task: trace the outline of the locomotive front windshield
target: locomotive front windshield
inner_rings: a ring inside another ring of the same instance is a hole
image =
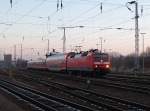
[[[95,53],[94,56],[95,61],[101,61],[106,62],[110,59],[109,58],[108,54],[104,53]]]

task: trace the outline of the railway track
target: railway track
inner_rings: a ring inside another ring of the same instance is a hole
[[[137,94],[138,91],[139,94],[143,94],[143,93],[148,95],[150,94],[150,90],[149,87],[139,87],[138,85],[122,84],[124,82],[127,82],[128,80],[128,78],[127,77],[123,78],[119,78],[119,77],[115,79],[113,80],[115,81],[111,81],[110,77],[108,81],[104,81],[108,79],[109,78],[104,78],[98,79],[94,78],[78,77],[70,76],[66,75],[62,75],[56,74],[56,75],[55,77],[55,73],[51,75],[50,74],[52,73],[45,73],[41,72],[41,73],[37,71],[36,72],[32,71],[35,73],[25,74],[26,75],[27,75],[33,78],[48,78],[49,76],[46,75],[50,75],[50,77],[50,78],[54,79],[58,77],[58,78],[66,80],[70,80],[76,82],[74,81],[79,82],[85,84],[88,79],[91,81],[91,85],[94,86],[96,86],[98,89],[99,85],[101,88],[101,86],[105,88],[106,87],[114,88],[119,91],[120,89],[120,91],[124,90],[128,92],[128,91],[132,91],[130,92],[133,93]],[[148,107],[146,106],[148,105],[142,105],[146,102],[143,102],[137,101],[137,104],[141,103],[141,105]],[[128,83],[132,82],[130,83],[134,82],[135,83],[139,81],[140,81],[140,79],[134,81],[132,78],[131,81]],[[130,100],[130,102],[134,101],[136,100],[128,99],[127,101]],[[84,94],[80,95],[85,97],[86,94]],[[139,82],[139,84],[144,82],[143,81],[142,79],[141,81],[143,82]],[[80,92],[84,93],[81,91],[77,91],[76,89],[77,93]],[[119,82],[118,84],[118,80],[119,81],[123,82],[121,83]],[[98,99],[94,99],[90,98],[93,100],[97,100]],[[121,97],[122,99],[120,100],[123,100],[125,99]],[[149,84],[145,82],[144,84]],[[74,92],[75,90],[74,91],[70,91],[70,92]],[[45,81],[44,79],[43,83]],[[54,84],[53,86],[55,86]],[[109,97],[111,97],[110,95]],[[115,97],[114,95],[113,97]],[[120,98],[120,96],[118,97]],[[102,98],[101,100],[103,100]],[[125,100],[126,102],[126,98]],[[120,103],[119,101],[118,103]],[[112,106],[114,106],[113,104]],[[130,104],[129,106],[131,106]],[[106,103],[107,105],[107,102]],[[147,104],[147,101],[146,103]],[[126,106],[125,107],[126,109]]]
[[[124,110],[136,110],[134,111],[142,110],[142,111],[146,110],[150,110],[150,107],[145,105],[140,104],[133,102],[121,99],[114,97],[113,97],[106,95],[102,95],[90,90],[87,90],[79,88],[68,86],[68,85],[56,82],[48,81],[40,79],[41,80],[37,79],[36,81],[37,81],[41,84],[45,85],[49,87],[52,87],[59,90],[69,94],[73,96],[75,96],[86,101],[90,102],[95,105],[100,107],[104,107],[109,110],[121,111]]]
[[[122,82],[126,83],[125,82],[130,84],[131,83],[132,83],[139,86],[143,87],[148,86],[149,88],[150,84],[150,78],[146,78],[144,77],[145,78],[141,77],[143,78],[139,77],[128,76],[130,77],[126,76],[122,76],[118,75],[120,76],[116,75],[112,74],[114,75],[107,75],[106,74],[105,79],[107,79],[111,81],[118,81],[124,83]]]
[[[127,77],[129,76],[121,76],[112,74],[110,75],[111,76],[107,75],[103,78],[95,79],[97,78],[93,78],[77,77],[74,76],[72,77],[66,75],[57,74],[59,78],[60,77],[61,79],[65,78],[63,79],[70,79],[68,80],[72,79],[74,81],[86,83],[88,79],[89,81],[90,79],[91,85],[100,86],[110,87],[117,88],[124,90],[126,90],[136,92],[142,93],[150,95],[150,87],[149,89],[150,84],[150,80],[148,77],[147,79],[143,78],[143,79],[131,76]],[[37,72],[34,72],[38,74],[33,75],[35,76],[33,77],[37,76],[40,76]]]
[[[150,75],[142,75],[144,74],[137,75],[133,74],[135,75],[131,74],[130,76],[130,74],[126,75],[128,74],[125,75],[121,73],[119,74],[114,74],[108,73],[110,74],[105,75],[105,77],[111,77],[122,78],[126,79],[124,78],[129,79],[143,80],[150,80]]]
[[[121,81],[112,81],[104,79],[99,80],[101,79],[94,80],[96,79],[90,79],[90,80],[92,84],[92,85],[99,86],[107,87],[116,88],[129,91],[134,92],[136,92],[144,94],[150,95],[150,90],[149,86],[144,86],[143,84],[141,85],[140,83],[136,84],[132,84],[133,81],[131,81],[131,83],[127,81],[122,82],[124,81],[119,82]],[[83,79],[82,82],[86,82],[86,79]],[[150,85],[149,82],[147,83],[143,83],[146,84]],[[134,83],[137,83],[137,81],[134,81]]]
[[[137,78],[130,76],[132,77],[128,76],[130,77],[124,76],[118,76],[114,75],[114,74],[110,76],[108,75],[107,74],[104,78],[94,79],[96,78],[92,78],[76,77],[72,76],[74,77],[72,77],[64,75],[56,74],[62,79],[70,79],[68,80],[72,79],[74,81],[86,83],[88,79],[89,81],[90,79],[91,85],[100,86],[115,88],[118,88],[124,90],[135,92],[142,93],[150,95],[150,87],[149,89],[150,83],[150,79],[144,80],[146,79]],[[35,76],[34,74],[34,78],[36,76],[41,76],[37,74]]]
[[[150,72],[145,73],[139,72],[135,74],[134,72],[110,72],[109,75],[121,75],[119,74],[126,76],[132,76],[145,77],[150,77]]]
[[[46,81],[41,81],[41,83],[51,87],[54,87],[60,89],[61,86],[61,90],[67,91],[63,89],[66,88],[68,90],[67,93],[75,94],[76,93],[83,96],[81,97],[83,98],[87,97],[86,99],[88,100],[87,98],[92,99],[90,100],[102,101],[104,105],[105,103],[106,105],[106,103],[111,105],[112,107],[113,105],[113,109],[117,111],[117,109],[121,111],[124,110],[150,110],[150,107],[148,106],[143,105],[136,103],[130,101],[124,100],[117,98],[105,95],[102,95],[90,90],[80,89],[82,88],[71,87],[67,85],[60,83],[56,82],[52,82],[52,85],[48,83],[44,82]],[[98,102],[95,104],[99,104]],[[72,93],[73,92],[75,93]]]
[[[146,94],[150,95],[150,88],[149,87],[139,86],[135,85],[137,84],[132,85],[129,83],[115,82],[117,83],[110,81],[93,81],[93,84],[97,86],[103,86],[107,87],[116,88],[129,91],[136,92],[144,94]]]
[[[45,93],[38,91],[34,89],[32,89],[21,84],[22,85],[16,84],[7,80],[4,80],[0,79],[0,87],[6,91],[6,90],[12,94],[19,97],[25,101],[27,101],[35,107],[39,108],[38,109],[38,110],[47,111],[79,111],[77,110],[82,111],[94,111],[93,109],[83,106],[79,104],[78,104],[68,101],[65,100],[57,97],[51,96]]]
[[[65,93],[71,97],[78,100],[78,102],[82,100],[83,101],[87,104],[91,104],[88,106],[92,106],[96,109],[93,111],[99,111],[99,110],[103,111],[107,110],[105,111],[111,111],[113,110],[118,111],[122,111],[119,107],[111,105],[113,104],[112,102],[108,102],[108,101],[104,103],[103,102],[105,101],[101,100],[99,101],[94,98],[98,98],[97,97],[93,98],[93,97],[89,95],[88,97],[87,93],[78,91],[76,90],[75,92],[74,88],[70,87],[65,87],[62,85],[54,84],[52,81],[51,84],[48,83],[44,80],[39,79],[41,80],[38,79],[40,78],[34,78],[26,76],[23,77],[26,78],[31,79],[28,81],[33,81],[37,83],[42,84],[42,85],[47,87],[46,90],[49,88],[54,90],[54,89],[57,90],[62,93],[62,92]]]
[[[121,74],[116,74],[112,73],[114,74],[108,73],[110,74],[106,74],[106,75],[99,78],[99,79],[104,78],[114,80],[118,80],[122,81],[123,80],[127,81],[127,80],[131,82],[137,82],[141,83],[150,84],[149,80],[150,82],[150,75],[145,76],[147,77],[140,75],[142,76],[137,75],[133,75],[132,73],[132,75],[128,74],[124,75],[120,73]],[[39,74],[40,76],[42,74],[44,76],[55,76],[55,75],[59,77],[63,77],[67,78],[68,76],[68,74],[57,73],[46,71],[38,71],[32,70],[28,71],[27,70],[22,70],[21,74],[22,73],[27,71],[29,74],[30,73],[37,75]],[[98,79],[96,78],[91,78],[94,79]],[[78,77],[79,79],[81,78],[79,77]],[[80,77],[83,78],[85,77]]]

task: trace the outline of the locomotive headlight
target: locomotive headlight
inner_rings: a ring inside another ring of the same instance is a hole
[[[107,68],[111,67],[107,64],[106,67]]]
[[[97,66],[99,65],[95,65],[95,68],[99,67]]]

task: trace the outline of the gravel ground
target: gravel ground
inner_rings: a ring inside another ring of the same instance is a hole
[[[104,86],[100,86],[90,85],[89,89],[98,93],[111,96],[116,97],[123,99],[124,99],[136,102],[150,106],[150,95],[140,93],[127,90],[124,90],[116,88]],[[55,78],[50,78],[49,81],[54,81],[66,84],[71,85],[75,87],[79,87],[85,89],[88,87],[86,83],[80,82],[75,81],[57,77],[53,77]],[[57,95],[57,93],[52,91],[54,91],[53,88],[50,92],[48,91],[49,93],[52,92]],[[40,89],[42,89],[42,87],[44,88],[42,85]],[[40,87],[39,85],[38,87]]]
[[[93,90],[98,93],[107,95],[120,98],[123,99],[124,99],[136,102],[150,106],[150,95],[146,94],[144,94],[140,93],[127,90],[120,89],[111,87],[101,86],[90,85],[90,88],[89,89],[93,91]],[[59,77],[55,76],[56,77],[50,77],[49,81],[54,81],[59,82],[70,85],[77,87],[85,88],[86,89],[88,87],[86,83],[81,82],[72,80],[73,79],[67,79],[63,77]],[[44,76],[43,78],[45,78]]]
[[[29,86],[30,87],[32,87],[34,89],[47,93],[47,94],[55,96],[69,101],[74,102],[81,105],[86,105],[84,106],[90,107],[96,110],[100,110],[101,111],[101,108],[96,107],[92,105],[89,103],[85,102],[85,101],[80,99],[77,97],[71,96],[71,95],[67,93],[63,93],[65,92],[59,90],[52,87],[47,88],[49,87],[46,86],[43,86],[42,84],[32,81],[28,80],[24,78],[20,79],[22,78],[17,78],[16,81],[13,81],[17,83],[19,80],[22,84],[23,83]]]
[[[0,87],[0,111],[37,111],[37,109],[32,107],[32,105],[26,101],[23,100],[19,98],[17,98],[14,96],[13,96],[10,94],[6,92]],[[8,78],[8,74],[4,74],[0,72],[0,75],[3,75],[0,77]],[[12,79],[12,76],[11,79],[13,80],[15,79]],[[9,78],[10,80],[10,75]]]
[[[150,95],[138,93],[130,91],[119,89],[111,87],[95,86],[91,85],[89,89],[92,90],[96,91],[94,92],[98,92],[98,93],[107,95],[122,98],[120,99],[125,99],[136,102],[150,106]],[[50,76],[50,80],[64,83],[65,84],[72,85],[76,87],[87,88],[87,85],[84,83],[78,82],[80,81],[67,80],[60,77],[61,78],[57,77],[53,77],[51,78]],[[50,93],[52,90],[53,94],[55,93],[57,96],[57,93],[60,94],[57,92],[55,92],[54,91],[52,88],[51,91],[50,91],[46,91]],[[39,85],[38,88],[45,89],[42,85],[41,88]],[[37,86],[34,84],[31,85],[34,86],[34,85]]]
[[[0,111],[25,111],[25,110],[22,109],[22,108],[21,108],[17,105],[11,101],[8,98],[1,94],[1,91],[0,91]],[[27,111],[27,110],[26,111]]]
[[[117,97],[124,99],[125,99],[136,102],[150,106],[150,95],[140,93],[136,92],[128,91],[129,90],[124,90],[116,88],[103,86],[96,86],[90,85],[89,89],[92,90],[93,90],[98,93],[107,95]],[[75,81],[62,79],[58,78],[56,78],[52,80],[55,81],[70,85],[77,87],[81,86],[79,87],[83,88],[87,88],[87,85],[84,83],[79,82]]]
[[[2,90],[0,87],[0,111],[27,111],[29,110],[24,110],[23,108],[18,105],[20,104],[16,104],[15,101],[12,100],[14,99],[9,97],[11,96],[7,94],[3,91]],[[9,75],[5,73],[7,72],[1,71],[0,70],[1,75]]]

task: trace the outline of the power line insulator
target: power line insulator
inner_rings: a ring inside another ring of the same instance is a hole
[[[12,9],[12,0],[10,0],[10,3]]]
[[[143,4],[141,7],[141,17],[143,14]]]
[[[103,5],[101,1],[100,6],[100,10],[102,14],[103,9]]]

